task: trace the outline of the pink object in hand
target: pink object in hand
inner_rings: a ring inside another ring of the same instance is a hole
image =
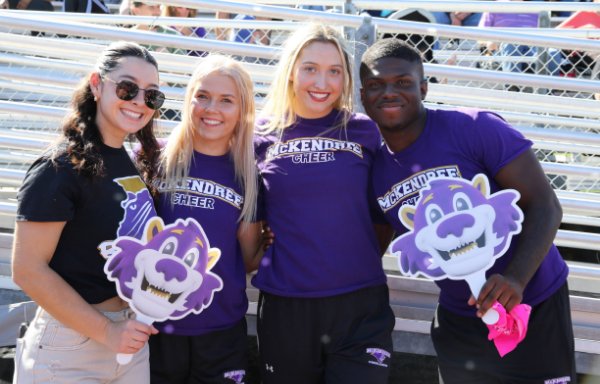
[[[496,310],[500,316],[498,321],[494,324],[487,326],[489,330],[488,339],[493,341],[501,357],[514,350],[519,343],[525,338],[527,332],[529,319],[531,311],[531,307],[526,304],[520,304],[516,306],[508,313],[500,303],[495,302],[492,308]]]

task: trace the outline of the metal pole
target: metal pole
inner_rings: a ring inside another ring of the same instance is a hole
[[[364,108],[360,100],[360,90],[361,86],[360,79],[360,65],[362,56],[368,47],[372,45],[375,41],[376,35],[376,30],[375,26],[372,22],[372,16],[366,13],[363,13],[363,22],[355,32],[354,49],[354,72],[353,70],[354,88],[353,92],[354,100],[354,111],[364,113]]]
[[[537,59],[535,63],[535,73],[538,74],[549,75],[548,65],[550,57],[547,47],[537,47]],[[540,11],[538,19],[538,28],[550,28],[550,11]],[[550,91],[545,88],[538,88],[537,93],[542,94],[546,94]]]

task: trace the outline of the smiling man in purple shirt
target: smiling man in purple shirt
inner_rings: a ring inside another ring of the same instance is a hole
[[[521,234],[514,237],[510,249],[487,272],[487,280],[477,298],[472,298],[466,282],[447,279],[436,281],[442,290],[431,331],[432,338],[438,357],[441,380],[445,383],[575,383],[574,345],[566,279],[568,268],[553,243],[562,215],[561,207],[531,147],[532,143],[496,114],[472,109],[446,110],[427,109],[423,104],[427,91],[422,59],[418,51],[398,39],[382,39],[368,49],[362,59],[360,75],[362,84],[361,97],[367,113],[378,125],[385,142],[374,159],[372,177],[374,193],[384,214],[397,233],[406,232],[398,216],[399,208],[405,204],[415,204],[419,191],[431,179],[439,177],[458,177],[470,180],[477,174],[482,173],[488,176],[492,193],[508,188],[517,190],[522,196],[518,203],[525,216]],[[491,342],[487,340],[488,330],[480,318],[496,300],[509,311],[521,302],[531,305],[532,311],[527,336],[515,350],[501,358]],[[535,358],[543,349],[544,359]]]

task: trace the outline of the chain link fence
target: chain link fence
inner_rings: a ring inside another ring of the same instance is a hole
[[[42,28],[30,18],[29,27],[0,27],[0,68],[0,101],[48,107],[67,108],[72,90],[83,76],[90,71],[98,52],[113,39],[127,39],[139,41],[154,51],[160,64],[162,84],[168,99],[160,113],[160,119],[175,122],[179,120],[184,88],[198,58],[216,49],[203,47],[202,43],[232,42],[263,47],[278,48],[295,27],[291,22],[277,19],[238,15],[235,19],[216,19],[214,13],[199,13],[196,18],[130,17],[106,16],[100,19],[96,16],[90,21],[65,20],[59,12],[45,14],[44,19],[52,19],[59,23],[76,25],[75,30],[95,25],[110,29],[111,38],[102,38],[74,32],[59,32]],[[438,31],[428,33],[410,33],[399,26],[392,31],[386,27],[373,38],[395,37],[409,41],[422,52],[426,63],[463,69],[476,69],[494,72],[523,73],[533,75],[572,79],[595,79],[600,71],[600,65],[595,53],[544,46],[533,46],[517,42],[511,43],[476,38],[470,39],[445,36]],[[444,89],[456,89],[455,101],[449,101],[431,91],[430,103],[461,105],[462,98],[472,90],[488,90],[498,97],[490,109],[509,114],[516,109],[508,100],[519,100],[527,94],[538,99],[526,99],[525,104],[547,101],[561,105],[562,100],[575,99],[593,104],[593,92],[586,92],[519,84],[517,79],[509,83],[490,80],[485,78],[467,79],[442,76],[430,76],[430,82]],[[600,124],[595,116],[582,113],[580,108],[571,109],[567,106],[553,111],[520,111],[507,118],[513,125],[598,135]],[[0,108],[0,131],[8,137],[19,137],[23,132],[28,137],[44,143],[53,139],[62,114],[58,111],[49,118],[47,114],[4,112]],[[600,150],[564,145],[536,145],[536,151],[541,162],[574,164],[600,168]],[[233,55],[248,65],[255,81],[258,105],[268,90],[269,78],[277,61],[273,55],[256,55],[240,53]],[[600,192],[600,179],[596,177],[555,175],[548,174],[554,188],[573,191]],[[39,153],[39,149],[17,149],[0,146],[0,161],[3,168],[22,170],[28,166],[29,161]],[[410,20],[426,23],[434,21],[428,11],[393,12],[388,19]],[[139,36],[155,41],[160,36],[160,42],[144,43]],[[166,135],[169,124],[163,124],[162,135]],[[363,11],[354,7],[354,13]]]
[[[405,33],[379,33],[378,38],[395,37],[409,41],[421,51],[426,62],[430,63],[494,71],[513,72],[584,79],[592,79],[595,63],[589,56],[581,52],[497,42],[447,38]],[[433,77],[429,77],[429,82],[470,88],[488,89],[493,90],[589,100],[594,100],[594,93],[542,88],[508,83]],[[565,150],[552,150],[536,147],[535,149],[539,160],[544,162],[585,165],[600,168],[600,157],[597,153],[584,153]],[[557,189],[563,189],[590,192],[600,192],[600,181],[598,177],[573,176],[568,178],[563,175],[548,174],[551,184]],[[562,125],[560,119],[550,122],[534,122],[533,127],[599,134],[598,125],[572,124]],[[557,112],[560,117],[579,119],[580,115],[576,112],[570,113],[567,107]],[[532,125],[530,119],[510,118],[512,125]],[[511,105],[498,103],[493,108],[501,114],[511,110]]]

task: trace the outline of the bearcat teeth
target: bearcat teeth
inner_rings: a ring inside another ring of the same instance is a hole
[[[163,289],[157,287],[150,284],[144,276],[141,286],[142,290],[150,293],[163,299],[167,300],[171,303],[174,303],[179,297],[182,293],[174,294],[169,292]]]
[[[438,250],[438,254],[439,253],[443,260],[447,261],[451,258],[460,256],[471,251],[476,248],[481,248],[485,246],[485,233],[483,233],[476,241],[467,243],[449,251]]]

